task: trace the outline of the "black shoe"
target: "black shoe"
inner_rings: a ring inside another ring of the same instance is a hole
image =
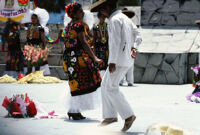
[[[133,83],[128,83],[128,86],[133,86]]]
[[[87,118],[85,117],[84,117],[80,114],[82,113],[68,113],[69,120],[72,116],[73,121],[74,120],[81,120]]]
[[[82,119],[86,119],[86,117],[85,117],[80,113],[78,113],[79,117]]]

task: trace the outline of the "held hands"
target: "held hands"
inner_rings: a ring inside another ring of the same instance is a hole
[[[95,57],[94,61],[99,65],[103,62],[103,60],[96,57]]]
[[[134,49],[136,48],[132,49],[132,55],[131,53],[132,58],[136,59],[136,49]]]
[[[111,63],[109,65],[109,72],[112,73],[116,70],[116,65],[117,64]]]

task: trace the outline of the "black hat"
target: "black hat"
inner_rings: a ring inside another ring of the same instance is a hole
[[[118,0],[99,0],[95,2],[89,7],[90,12],[91,11],[92,12],[98,12],[99,9],[102,5],[107,3],[108,2],[113,2],[111,3],[116,4]]]
[[[128,10],[127,8],[123,8],[125,9],[122,9],[122,13],[123,13],[129,17],[130,18],[131,18],[135,16],[135,12],[131,10]]]

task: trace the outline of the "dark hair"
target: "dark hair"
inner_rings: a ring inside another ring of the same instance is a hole
[[[73,7],[72,15],[73,14],[75,14],[78,10],[82,8],[82,5],[78,3],[76,3]]]
[[[36,17],[38,20],[38,15],[36,14],[32,14],[32,16]]]
[[[69,4],[65,7],[65,11],[68,15],[70,18],[74,18],[74,14],[80,9],[82,8],[82,5],[76,2],[75,2],[71,4]]]
[[[98,11],[97,16],[99,19],[102,15],[103,16],[101,12],[99,12]]]

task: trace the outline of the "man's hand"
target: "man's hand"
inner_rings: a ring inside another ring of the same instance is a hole
[[[94,61],[99,65],[102,64],[103,60],[96,57],[95,57]]]
[[[132,55],[131,53],[132,58],[136,59],[136,49],[132,49]]]
[[[116,70],[116,65],[114,63],[110,63],[109,66],[109,72],[112,73]]]

